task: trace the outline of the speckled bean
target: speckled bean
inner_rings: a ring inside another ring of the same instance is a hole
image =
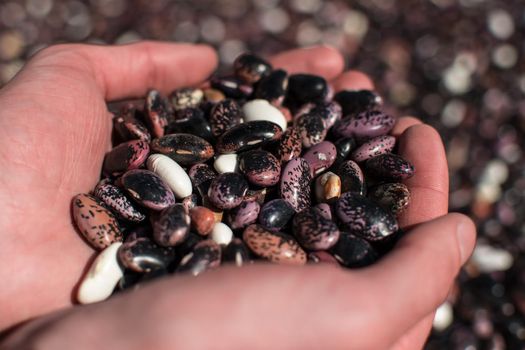
[[[175,204],[175,198],[173,193],[166,183],[154,173],[148,170],[137,169],[126,172],[121,179],[121,184],[129,195],[140,204],[150,209],[157,210],[161,210]]]
[[[368,160],[365,164],[365,168],[367,172],[376,177],[381,179],[398,181],[407,179],[413,176],[415,172],[415,168],[410,162],[395,154],[383,154]]]
[[[288,162],[283,171],[280,186],[280,196],[292,206],[296,211],[300,211],[310,206],[311,205],[310,190],[310,185],[312,178],[310,174],[310,169],[308,163],[302,158],[295,158]]]
[[[153,216],[152,215],[153,237],[155,242],[164,247],[175,246],[185,240],[189,232],[191,219],[189,215],[182,204],[176,204],[163,210],[159,213]]]
[[[101,204],[98,199],[88,194],[78,194],[73,198],[72,203],[73,218],[79,230],[85,239],[96,249],[101,250],[111,245],[112,243],[122,241],[122,235],[117,221],[113,214]]]
[[[336,224],[330,220],[325,218],[311,207],[296,214],[293,220],[293,228],[294,234],[300,244],[305,248],[311,250],[327,250],[336,244],[340,234],[339,230]]]
[[[121,189],[114,185],[106,178],[98,183],[94,190],[94,195],[98,198],[115,213],[122,218],[134,222],[141,222],[146,218],[145,214],[130,201],[125,195]]]
[[[347,227],[349,232],[371,241],[381,240],[395,233],[398,229],[398,225],[394,216],[385,210],[373,201],[365,197],[349,192],[343,194],[336,204],[336,213],[338,218]]]
[[[242,175],[235,173],[222,173],[214,179],[212,181],[208,191],[208,198],[213,205],[220,209],[231,209],[241,204],[244,196],[248,188],[248,184]]]
[[[250,183],[261,187],[272,186],[279,182],[281,171],[281,165],[278,159],[269,152],[262,150],[252,150],[243,153],[238,157],[240,158],[239,165],[239,169],[246,177]]]
[[[392,136],[386,135],[384,136],[379,136],[370,140],[363,144],[353,152],[351,156],[354,161],[359,162],[363,162],[367,160],[376,156],[391,152],[395,145],[396,139]]]
[[[256,222],[260,211],[260,206],[258,202],[254,201],[243,201],[239,206],[231,210],[228,214],[228,221],[231,228],[235,230],[244,228],[245,227]]]
[[[302,265],[306,263],[306,254],[292,237],[282,233],[276,232],[271,232],[258,225],[254,224],[247,227],[243,233],[243,240],[253,253],[270,261],[275,263],[286,264]]]

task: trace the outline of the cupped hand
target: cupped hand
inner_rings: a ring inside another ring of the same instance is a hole
[[[0,175],[1,234],[0,255],[5,259],[0,269],[3,285],[0,289],[0,329],[57,309],[63,310],[28,323],[6,339],[5,347],[38,345],[42,348],[76,348],[146,349],[150,348],[255,349],[281,348],[294,349],[420,349],[429,333],[434,310],[445,298],[460,267],[470,255],[475,239],[475,230],[471,220],[458,214],[447,214],[448,192],[448,169],[441,139],[435,130],[411,117],[400,118],[393,131],[398,140],[400,154],[415,165],[418,173],[406,182],[412,194],[412,204],[400,219],[401,226],[411,230],[390,254],[371,267],[358,270],[345,270],[329,266],[286,267],[266,264],[239,268],[225,267],[197,277],[178,276],[155,282],[131,293],[124,293],[100,304],[71,308],[71,293],[93,252],[77,235],[71,222],[69,208],[72,195],[92,189],[97,181],[104,154],[110,147],[111,120],[106,107],[106,101],[143,96],[149,88],[155,87],[166,93],[178,87],[199,84],[215,69],[217,58],[207,46],[153,43],[149,42],[117,47],[64,45],[42,50],[0,93],[0,160],[4,167]],[[373,84],[364,74],[354,71],[343,72],[344,61],[336,50],[325,46],[286,52],[272,58],[272,63],[291,72],[307,72],[325,76],[336,90],[373,88]]]

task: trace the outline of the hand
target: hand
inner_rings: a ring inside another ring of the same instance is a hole
[[[401,226],[412,229],[389,255],[373,266],[359,270],[344,270],[328,266],[287,267],[272,265],[258,265],[240,268],[225,267],[196,278],[180,276],[155,282],[133,293],[126,293],[99,304],[68,309],[29,323],[6,341],[14,347],[37,343],[44,348],[173,348],[295,348],[416,349],[422,346],[430,328],[433,312],[445,298],[456,274],[471,252],[475,237],[473,224],[464,216],[452,214],[446,216],[448,197],[448,172],[442,143],[436,131],[413,118],[401,118],[395,128],[401,154],[415,165],[418,174],[406,182],[412,193],[412,204],[400,220]],[[73,194],[89,191],[96,183],[104,154],[110,147],[110,120],[104,101],[144,95],[148,87],[158,87],[164,92],[203,81],[215,67],[216,59],[212,51],[202,46],[143,43],[121,47],[59,46],[39,53],[0,95],[3,110],[0,115],[0,156],[5,168],[1,175],[0,201],[4,212],[0,222],[4,241],[0,246],[0,255],[11,263],[0,266],[0,274],[5,286],[0,292],[1,327],[70,305],[70,294],[92,252],[74,231],[70,220],[69,203]],[[311,72],[328,78],[336,89],[373,88],[371,81],[360,72],[343,72],[343,60],[339,53],[327,46],[288,52],[275,56],[271,63],[292,72]]]
[[[0,234],[2,238],[0,253],[5,262],[0,268],[0,277],[4,280],[0,292],[0,330],[16,323],[72,304],[72,292],[94,252],[78,235],[72,225],[70,209],[71,199],[75,194],[92,190],[98,180],[104,155],[111,147],[110,139],[112,123],[105,101],[145,95],[149,87],[157,87],[167,92],[177,87],[195,84],[204,80],[216,69],[217,59],[213,50],[206,46],[142,43],[134,45],[111,47],[79,45],[61,45],[44,49],[31,59],[20,73],[0,91],[0,160],[2,167],[0,174]]]

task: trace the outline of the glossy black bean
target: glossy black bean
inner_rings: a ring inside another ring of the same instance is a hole
[[[130,290],[134,289],[139,286],[138,285],[140,279],[143,275],[142,273],[138,273],[134,271],[130,270],[124,270],[123,276],[121,278],[118,283],[116,293],[126,290]],[[124,269],[123,265],[121,268]]]
[[[339,239],[335,246],[331,250],[331,252],[337,261],[342,265],[346,267],[353,268],[364,267],[372,264],[379,258],[378,254],[370,243],[364,239],[348,232],[341,232]]]
[[[306,74],[293,74],[289,76],[288,93],[288,97],[295,103],[299,105],[310,102],[322,102],[328,94],[328,84],[324,78],[316,75]]]
[[[262,146],[270,141],[278,140],[282,134],[282,129],[277,124],[267,121],[261,121],[248,122],[235,126],[224,133],[219,139],[216,147],[219,153],[232,153],[244,151]]]
[[[292,218],[296,211],[283,199],[278,198],[270,201],[264,204],[261,209],[258,220],[261,225],[265,228],[272,231],[278,231],[285,227]]]
[[[155,210],[161,210],[175,204],[175,198],[173,193],[166,183],[159,177],[151,171],[139,169],[127,171],[121,178],[121,185],[132,198],[140,204],[148,208]]]
[[[202,110],[198,108],[187,108],[182,110],[177,111],[174,120],[169,123],[166,129],[166,134],[181,133],[186,133],[195,135],[204,139],[211,143],[215,141],[210,123],[206,119]]]
[[[219,266],[221,261],[221,249],[219,245],[210,239],[202,241],[195,245],[191,253],[187,254],[181,261],[177,271],[179,273],[189,273],[196,276],[204,272],[209,269],[214,268]]]
[[[337,153],[336,159],[333,165],[334,169],[335,168],[339,167],[344,161],[348,159],[351,154],[356,148],[357,144],[354,138],[348,137],[350,138],[339,138],[333,143],[336,147]]]
[[[349,232],[368,240],[373,241],[379,241],[397,232],[398,226],[396,219],[392,214],[385,210],[373,201],[365,197],[349,192],[343,194],[336,204],[336,208],[335,212],[338,218],[345,226]]]
[[[338,102],[341,105],[344,116],[356,114],[368,109],[377,108],[382,106],[382,99],[376,92],[368,90],[359,90],[355,91],[343,90],[334,95],[334,100]]]
[[[215,77],[210,80],[211,86],[216,89],[224,93],[227,97],[239,99],[244,99],[249,97],[253,92],[253,87],[250,85],[243,82],[239,79],[234,77]]]
[[[239,267],[244,265],[248,263],[252,260],[249,250],[242,240],[238,238],[234,238],[222,251],[222,263],[232,263]]]
[[[277,69],[270,73],[268,76],[264,77],[258,82],[255,94],[256,97],[260,99],[264,99],[269,101],[273,104],[279,105],[283,102],[286,95],[287,90],[288,86],[288,76],[287,72],[281,69]]]
[[[151,147],[154,152],[165,154],[181,165],[191,165],[204,162],[214,156],[214,150],[211,144],[203,138],[191,134],[183,133],[175,133],[153,140]]]
[[[270,63],[260,57],[253,54],[248,53],[244,53],[237,57],[233,64],[233,66],[236,77],[240,79],[249,84],[253,84],[257,82],[262,78],[271,73],[272,67]]]
[[[120,247],[117,254],[119,263],[126,268],[138,272],[143,273],[158,269],[167,269],[170,264],[175,260],[175,251],[171,248],[160,247],[150,239],[145,237],[141,237],[131,241],[126,240]]]
[[[204,240],[203,236],[200,235],[192,231],[190,231],[187,236],[186,239],[179,244],[174,247],[173,248],[177,257],[177,258],[181,259],[193,250],[194,247],[200,242]]]

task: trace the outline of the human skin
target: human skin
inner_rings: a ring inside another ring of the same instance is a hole
[[[459,214],[448,214],[448,171],[442,141],[434,129],[411,117],[400,118],[393,131],[398,140],[400,154],[416,166],[416,176],[406,181],[412,195],[411,205],[400,219],[400,225],[409,231],[391,253],[373,266],[357,270],[345,270],[331,266],[288,267],[265,264],[237,268],[225,267],[197,277],[176,276],[157,281],[131,293],[123,293],[99,304],[73,307],[73,291],[94,253],[77,234],[71,221],[70,201],[75,194],[90,191],[97,182],[104,155],[110,149],[111,118],[106,105],[108,101],[144,96],[148,89],[154,87],[166,93],[180,87],[196,85],[205,80],[217,66],[217,56],[211,48],[201,45],[144,42],[116,47],[77,45],[61,45],[44,49],[32,58],[20,73],[0,91],[0,204],[2,211],[0,218],[0,255],[4,261],[0,266],[0,331],[27,322],[9,332],[3,341],[4,348],[147,349],[277,349],[421,349],[428,334],[435,309],[444,301],[458,271],[471,253],[475,240],[475,228],[469,218]],[[358,71],[344,71],[344,59],[331,47],[321,46],[281,53],[271,58],[273,65],[290,71],[318,74],[330,81],[335,90],[373,88],[372,80]]]

